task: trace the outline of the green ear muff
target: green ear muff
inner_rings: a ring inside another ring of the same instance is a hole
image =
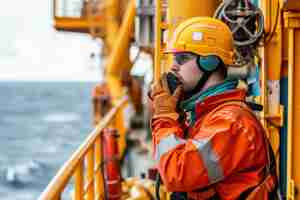
[[[212,72],[216,70],[220,64],[220,60],[217,56],[213,55],[208,55],[210,56],[198,56],[197,59],[197,63],[200,69],[205,71],[208,72]]]

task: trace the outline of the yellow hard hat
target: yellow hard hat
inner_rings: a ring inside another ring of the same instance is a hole
[[[208,17],[193,17],[179,24],[170,40],[167,44],[167,49],[164,53],[170,53],[189,52],[204,56],[214,55],[219,57],[225,65],[230,65],[234,64],[234,46],[233,37],[231,31],[227,25],[220,20]]]

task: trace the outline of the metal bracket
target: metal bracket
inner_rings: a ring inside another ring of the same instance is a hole
[[[270,122],[273,125],[277,127],[282,127],[284,123],[284,107],[285,106],[281,105],[280,104],[279,111],[278,115],[270,115],[266,114],[265,119],[266,117],[266,120]]]

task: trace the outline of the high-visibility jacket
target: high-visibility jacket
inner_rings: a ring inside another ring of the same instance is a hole
[[[212,186],[221,200],[236,200],[244,192],[253,188],[263,181],[265,174],[265,167],[267,163],[267,150],[264,135],[264,130],[257,118],[250,111],[234,103],[229,103],[235,101],[245,101],[245,91],[237,89],[208,97],[203,101],[196,104],[196,121],[192,127],[185,127],[183,123],[178,122],[168,118],[160,118],[156,119],[151,122],[155,157],[158,162],[158,168],[164,184],[170,192],[188,192],[188,195],[194,199],[208,199],[197,195],[198,191]]]

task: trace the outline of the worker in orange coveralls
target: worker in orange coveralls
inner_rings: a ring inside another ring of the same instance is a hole
[[[227,25],[216,19],[204,17],[195,17],[185,21],[177,27],[167,47],[167,53],[172,53],[174,57],[174,63],[169,74],[163,74],[161,80],[154,84],[150,96],[153,100],[153,115],[151,122],[155,158],[158,163],[158,169],[164,184],[169,191],[173,192],[173,199],[185,197],[196,200],[209,199],[234,200],[251,199],[255,200],[276,199],[277,183],[274,157],[263,128],[245,100],[246,89],[238,89],[239,80],[226,79],[227,67],[233,65],[234,46],[231,32]],[[168,78],[172,73],[177,77],[177,85],[173,91],[172,78]],[[185,117],[183,121],[180,113],[184,113]]]

